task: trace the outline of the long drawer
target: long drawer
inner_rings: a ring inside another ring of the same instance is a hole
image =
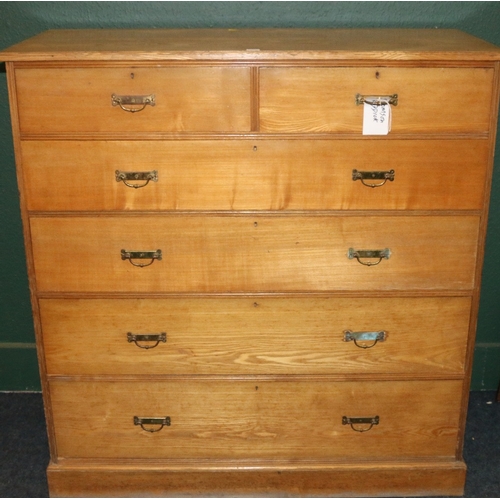
[[[201,132],[250,131],[250,70],[244,67],[192,66],[169,67],[55,68],[29,68],[17,69],[15,74],[17,89],[21,134],[93,133],[108,132],[120,133],[139,132]],[[154,105],[142,103],[148,97],[152,104],[154,95]],[[128,102],[135,98],[136,104]]]
[[[402,140],[382,141],[368,140],[317,140],[147,141],[23,141],[21,150],[28,210],[36,211],[163,210],[272,210],[399,209],[403,210],[482,209],[488,150],[487,140]]]
[[[260,127],[263,132],[362,132],[363,105],[356,105],[356,95],[371,96],[389,96],[397,94],[399,104],[392,106],[392,133],[437,133],[488,132],[490,125],[494,72],[492,68],[364,67],[310,68],[269,67],[260,69]]]
[[[31,217],[30,223],[34,261],[38,291],[69,292],[195,292],[373,290],[441,290],[446,289],[469,290],[474,286],[479,216],[269,216],[161,215],[163,216]]]
[[[52,375],[231,374],[409,374],[415,375],[444,374],[463,374],[469,321],[470,297],[396,298],[288,298],[250,297],[246,298],[95,299],[43,299],[39,301],[47,372]]]
[[[292,382],[260,381],[197,381],[188,379],[172,381],[149,381],[95,382],[50,380],[50,389],[58,457],[101,458],[242,459],[246,458],[273,459],[374,459],[433,457],[454,457],[459,426],[461,381],[391,382],[352,382],[296,381]],[[353,422],[352,426],[344,417],[370,419],[379,418],[369,431],[370,424]],[[155,419],[162,419],[163,425]]]

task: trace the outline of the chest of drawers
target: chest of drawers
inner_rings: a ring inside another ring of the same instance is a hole
[[[500,51],[485,42],[453,30],[84,30],[49,31],[0,53],[7,64],[14,139],[35,324],[51,454],[48,475],[51,496],[362,495],[461,495],[465,478],[462,445],[476,322],[496,127]],[[392,114],[388,135],[362,135],[365,101]]]

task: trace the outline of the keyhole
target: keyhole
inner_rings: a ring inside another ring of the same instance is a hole
[[[134,73],[131,73],[130,75],[131,79],[134,79],[135,76]]]
[[[257,148],[258,149],[256,145],[254,145],[253,148],[254,153],[256,150],[257,152]]]
[[[380,77],[380,75],[379,71],[376,71],[375,75],[376,79],[379,79]]]

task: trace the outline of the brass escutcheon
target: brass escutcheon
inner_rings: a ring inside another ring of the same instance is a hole
[[[379,416],[371,417],[352,417],[342,416],[342,425],[350,425],[353,430],[357,432],[366,432],[372,429],[373,426],[379,424]],[[369,428],[363,427],[359,428],[354,426],[360,426],[369,425]]]
[[[378,341],[384,342],[387,337],[387,333],[384,331],[372,331],[374,332],[366,331],[354,332],[350,330],[344,330],[344,337],[343,341],[347,342],[352,340],[357,347],[365,349],[370,348],[376,345]],[[374,342],[370,345],[362,344],[358,344],[358,342],[367,342]]]
[[[383,186],[387,181],[394,181],[395,175],[395,170],[385,171],[359,171],[353,168],[352,173],[352,181],[361,180],[362,184],[368,187],[374,188]],[[378,183],[374,183],[366,182],[369,180],[380,180],[383,181]]]
[[[171,421],[170,417],[142,417],[134,416],[133,419],[134,425],[140,425],[143,430],[150,433],[159,432],[165,425],[170,427]],[[146,425],[160,426],[161,427],[149,428],[143,427]]]
[[[149,266],[156,260],[162,260],[162,253],[161,249],[154,251],[127,251],[123,248],[121,251],[121,260],[128,260],[133,265],[137,267],[145,267]],[[151,260],[147,263],[133,262],[136,260],[141,260],[146,259]]]
[[[128,112],[135,113],[143,110],[148,105],[155,106],[155,94],[145,95],[117,95],[113,93],[111,96],[111,102],[112,106],[120,106],[121,109]],[[129,108],[130,105],[137,105],[141,107],[137,107]]]
[[[123,182],[126,186],[137,189],[138,188],[144,187],[151,181],[158,182],[158,172],[155,170],[151,171],[139,172],[128,172],[117,170],[115,172],[115,178],[117,182]],[[133,181],[139,181],[143,183],[133,183]]]
[[[161,342],[166,343],[166,333],[164,332],[157,334],[134,334],[128,331],[127,335],[127,339],[129,343],[134,342],[137,347],[148,350],[156,347]],[[154,345],[147,344],[141,345],[137,342],[155,342]]]
[[[358,93],[355,97],[355,101],[356,105],[364,104],[365,103],[371,105],[379,106],[381,105],[390,104],[394,106],[398,106],[398,94],[386,95],[379,96],[373,95],[362,95]]]
[[[389,248],[387,248],[380,250],[356,250],[350,247],[346,256],[350,259],[355,259],[361,264],[367,266],[372,266],[377,265],[384,259],[389,259],[391,252]],[[361,259],[370,259],[366,261]],[[375,261],[371,259],[376,259]]]

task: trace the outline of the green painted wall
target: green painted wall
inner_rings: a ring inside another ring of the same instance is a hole
[[[458,28],[500,46],[500,3],[494,2],[0,2],[0,50],[47,29],[62,28],[103,28],[166,27],[185,28],[208,27],[341,27]],[[5,67],[0,65],[0,330],[0,390],[39,390],[39,385],[22,236],[8,106]],[[500,271],[499,267],[500,241],[500,146],[497,146],[491,208],[487,241],[481,305],[480,309],[472,388],[488,390],[497,388],[500,376],[500,308],[497,301],[500,295]]]

